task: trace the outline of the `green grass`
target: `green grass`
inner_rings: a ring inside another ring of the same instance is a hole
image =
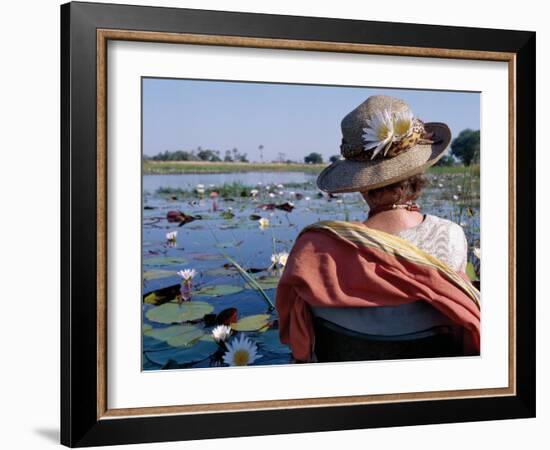
[[[476,165],[473,165],[469,168],[462,165],[450,166],[434,166],[428,169],[428,173],[433,174],[461,174],[465,171],[471,170],[472,175],[479,176],[480,168],[479,164]]]
[[[287,172],[298,172],[319,173],[326,165],[303,164],[291,163],[293,164],[277,163],[238,163],[216,162],[163,161],[145,161],[143,164],[143,170],[144,174],[173,174],[196,173],[224,173],[239,172],[262,171]]]
[[[271,163],[240,163],[218,162],[175,161],[144,161],[143,168],[144,174],[170,174],[201,173],[222,173],[241,172],[260,171],[283,172],[297,172],[318,173],[329,164]],[[461,165],[456,166],[443,166],[431,167],[427,172],[431,174],[462,174],[465,168]],[[471,169],[473,175],[479,175],[479,165],[474,165]]]

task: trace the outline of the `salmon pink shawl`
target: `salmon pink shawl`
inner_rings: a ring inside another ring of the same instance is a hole
[[[400,305],[420,300],[425,301],[465,329],[465,347],[468,354],[479,354],[480,344],[480,300],[479,291],[473,287],[464,273],[455,271],[438,259],[405,240],[391,234],[369,228],[365,224],[340,221],[322,221],[307,227],[300,233],[291,251],[276,292],[276,307],[279,317],[279,334],[281,342],[290,346],[294,358],[299,361],[311,361],[314,340],[314,332],[310,306],[327,307],[363,307]]]

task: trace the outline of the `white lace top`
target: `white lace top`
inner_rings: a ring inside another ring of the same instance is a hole
[[[467,242],[465,234],[461,226],[449,220],[432,215],[426,214],[424,219],[420,224],[397,233],[398,236],[414,244],[419,248],[443,261],[455,271],[465,271],[467,260]]]
[[[312,308],[312,313],[341,326],[362,333],[390,336],[419,332],[436,326],[450,324],[450,320],[445,316],[423,301],[416,301],[409,304],[397,306],[386,306],[362,308],[342,308],[316,307]],[[444,262],[456,271],[465,271],[467,259],[467,241],[462,227],[451,221],[432,215],[426,214],[423,221],[418,225],[395,234]]]

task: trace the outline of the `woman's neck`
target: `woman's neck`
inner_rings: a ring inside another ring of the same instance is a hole
[[[392,234],[396,234],[406,229],[414,227],[422,223],[424,219],[424,215],[417,211],[409,211],[405,209],[391,209],[393,210],[381,211],[374,215],[363,222],[368,227]]]

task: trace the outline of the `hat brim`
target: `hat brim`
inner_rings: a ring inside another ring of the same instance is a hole
[[[431,122],[424,125],[427,132],[433,132],[436,143],[418,145],[394,157],[369,161],[338,160],[327,167],[320,173],[317,179],[317,187],[323,191],[331,193],[340,193],[362,191],[379,188],[408,178],[412,176],[423,172],[438,161],[444,154],[451,140],[451,133],[449,128],[445,123]]]

